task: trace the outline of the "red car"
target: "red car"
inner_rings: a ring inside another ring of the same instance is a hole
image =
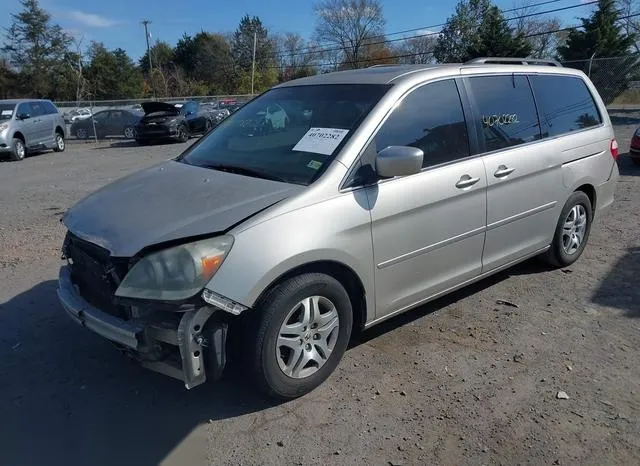
[[[629,154],[632,160],[636,165],[640,165],[640,127],[635,132],[633,136],[631,141]]]

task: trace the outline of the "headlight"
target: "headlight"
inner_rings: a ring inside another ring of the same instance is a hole
[[[137,262],[127,274],[116,291],[116,296],[131,298],[136,298],[158,300],[181,300],[189,298],[200,292],[221,266],[233,243],[233,238],[230,234],[174,247],[148,255]]]
[[[9,127],[9,123],[1,123],[0,126],[0,132],[5,130]]]
[[[635,134],[634,135],[638,137],[640,137],[640,128],[638,128],[635,132]],[[2,126],[3,125],[0,125],[0,129]]]

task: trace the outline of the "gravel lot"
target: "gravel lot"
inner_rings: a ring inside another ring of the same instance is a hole
[[[72,144],[61,154],[45,153],[18,163],[0,163],[0,465],[139,464],[522,464],[640,464],[640,295],[640,173],[623,154],[618,161],[622,174],[613,208],[595,225],[585,255],[568,270],[548,270],[536,259],[356,336],[340,367],[327,383],[305,398],[279,405],[268,404],[253,395],[239,375],[215,385],[186,391],[179,382],[147,371],[124,359],[109,343],[74,324],[58,305],[55,291],[63,229],[58,219],[74,202],[108,182],[178,154],[187,145],[173,144],[140,148],[122,140],[97,144]],[[622,154],[626,153],[633,129],[640,124],[640,111],[613,114]],[[556,399],[558,391],[567,392],[569,399]],[[503,299],[519,307],[496,304]]]

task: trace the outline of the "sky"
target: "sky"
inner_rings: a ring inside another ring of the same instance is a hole
[[[184,33],[194,34],[202,30],[223,33],[234,31],[244,14],[259,16],[264,25],[274,32],[296,32],[309,39],[314,29],[313,1],[305,0],[172,0],[40,0],[41,7],[51,13],[54,21],[76,37],[83,37],[83,45],[87,45],[92,41],[101,41],[108,49],[123,48],[135,60],[145,52],[145,36],[141,21],[148,18],[150,22],[151,41],[162,40],[174,45]],[[381,0],[384,9],[387,33],[409,29],[438,30],[432,26],[444,22],[454,11],[457,0]],[[593,7],[589,4],[554,14],[567,26],[578,24],[577,17],[588,16]],[[0,0],[0,28],[4,29],[11,24],[10,14],[20,11],[20,0]],[[582,4],[589,0],[562,0],[538,8],[540,11]],[[517,0],[496,0],[496,4],[504,10],[512,8]],[[528,0],[532,3],[539,3],[545,0]]]

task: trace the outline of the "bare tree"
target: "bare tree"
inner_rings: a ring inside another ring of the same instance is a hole
[[[432,34],[428,32],[416,36],[408,38],[399,45],[396,50],[397,54],[401,62],[407,64],[426,64],[435,62],[434,55],[434,51],[437,41],[437,34]]]
[[[286,34],[277,36],[275,40],[278,60],[281,72],[281,79],[286,80],[295,77],[301,77],[301,75],[307,75],[313,72],[314,65],[318,55],[317,49],[320,49],[315,43],[306,41],[300,34],[287,32]]]
[[[539,7],[533,5],[538,0],[523,0],[514,6],[513,17],[517,19],[512,24],[516,33],[521,33],[525,35],[532,46],[531,56],[534,58],[553,58],[556,54],[556,50],[563,43],[565,35],[561,32],[549,32],[555,31],[561,28],[561,22],[557,17],[527,16],[539,12]]]
[[[620,16],[626,19],[622,19],[622,25],[627,35],[636,34],[636,42],[634,46],[636,52],[640,52],[640,17],[636,17],[630,18],[630,16],[640,11],[640,1],[636,0],[618,0],[617,5],[620,11]]]
[[[352,68],[358,68],[363,66],[362,56],[368,39],[383,35],[385,22],[381,3],[377,0],[324,0],[314,5],[314,11],[316,15],[315,38],[320,42],[337,45],[341,51],[343,64]]]

